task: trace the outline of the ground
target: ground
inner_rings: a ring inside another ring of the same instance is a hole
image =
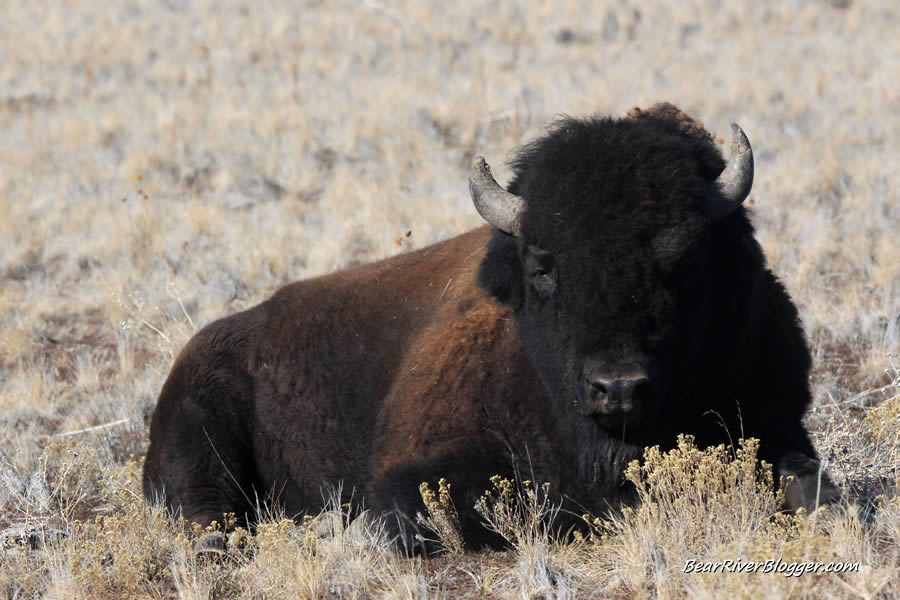
[[[894,0],[764,1],[711,0],[524,3],[339,0],[335,2],[72,2],[7,0],[0,7],[0,427],[0,529],[6,529],[0,583],[6,597],[327,596],[747,596],[900,596],[900,470],[900,198],[900,8]],[[848,508],[794,523],[772,521],[769,496],[741,493],[756,474],[727,479],[738,463],[718,463],[729,500],[682,504],[703,476],[680,467],[679,455],[658,466],[674,480],[647,490],[647,508],[598,527],[590,540],[548,541],[527,516],[542,509],[523,495],[514,550],[500,554],[453,554],[432,561],[406,560],[386,551],[377,531],[349,528],[334,517],[332,531],[293,527],[273,514],[267,529],[226,562],[197,562],[177,529],[141,502],[135,476],[147,444],[148,417],[174,356],[194,331],[214,319],[253,305],[287,282],[417,248],[462,232],[482,222],[469,201],[465,175],[473,155],[483,154],[502,183],[511,150],[536,136],[558,115],[621,114],[664,99],[675,103],[726,139],[731,121],[739,122],[754,146],[757,178],[748,202],[767,258],[798,304],[815,361],[809,428],[829,471],[847,494]],[[766,559],[859,561],[857,574],[682,574],[685,560]]]

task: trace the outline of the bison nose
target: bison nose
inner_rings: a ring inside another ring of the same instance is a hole
[[[617,378],[601,377],[587,378],[589,398],[603,410],[615,409],[627,412],[638,406],[646,399],[645,397],[649,392],[650,383],[648,378],[643,376]]]

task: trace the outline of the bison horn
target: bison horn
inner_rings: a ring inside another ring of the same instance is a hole
[[[474,158],[469,177],[469,187],[472,200],[480,215],[489,223],[498,229],[514,237],[520,236],[521,224],[525,208],[525,203],[523,199],[507,191],[494,180],[489,166],[481,156]]]
[[[739,206],[748,195],[752,186],[754,170],[754,165],[752,149],[744,132],[736,123],[731,124],[732,133],[731,156],[726,167],[716,180],[719,193],[711,195],[708,202],[708,211],[711,218],[716,220],[729,214]]]

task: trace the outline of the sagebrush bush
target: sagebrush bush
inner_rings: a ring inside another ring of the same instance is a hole
[[[421,482],[419,489],[427,514],[417,513],[416,519],[419,524],[434,533],[441,545],[451,554],[461,554],[464,550],[464,543],[460,529],[458,513],[450,495],[450,484],[445,478],[440,478],[437,491],[431,489],[427,482]]]
[[[792,577],[774,573],[684,573],[688,561],[711,563],[779,560],[784,563],[831,562],[858,562],[867,568],[844,575],[848,577],[861,577],[860,573],[877,574],[881,579],[898,565],[897,546],[887,555],[874,560],[872,553],[880,534],[867,530],[860,522],[857,509],[849,504],[823,508],[813,518],[801,511],[796,514],[780,513],[781,495],[775,488],[770,465],[757,461],[758,440],[742,440],[736,450],[721,446],[699,450],[690,436],[680,436],[677,447],[668,452],[648,447],[642,463],[634,462],[626,469],[626,478],[636,487],[640,502],[608,521],[594,520],[593,554],[608,570],[613,584],[621,587],[629,595],[679,595],[685,592],[698,597],[756,597],[773,594],[814,598],[828,590],[842,589],[815,573]]]
[[[896,442],[898,435],[900,435],[900,393],[878,405],[867,410],[865,417],[865,422],[869,429],[871,438],[877,441],[892,439]]]

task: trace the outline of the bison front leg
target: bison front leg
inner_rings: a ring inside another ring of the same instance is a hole
[[[783,488],[785,508],[791,511],[795,511],[802,507],[809,514],[821,506],[837,502],[840,498],[840,492],[827,475],[820,461],[809,457],[799,452],[789,452],[783,456],[777,465],[777,472],[784,480]]]
[[[808,515],[821,506],[841,501],[841,493],[828,476],[814,449],[808,434],[799,419],[794,424],[782,423],[777,426],[770,424],[768,430],[761,434],[750,431],[748,437],[760,437],[759,458],[772,466],[776,486],[780,486],[784,496],[783,509],[794,513],[802,507]]]
[[[445,479],[450,484],[450,496],[457,515],[459,532],[466,546],[471,548],[502,547],[503,541],[500,536],[486,528],[482,519],[474,507],[479,498],[491,487],[490,477],[497,475],[512,478],[511,462],[506,453],[497,448],[480,448],[474,443],[470,448],[445,454],[436,458],[416,461],[387,470],[374,484],[373,509],[382,515],[386,528],[393,538],[396,549],[402,553],[431,555],[440,552],[443,548],[435,533],[422,526],[416,516],[420,514],[427,515],[427,510],[420,491],[421,484],[427,483],[432,490],[438,490],[440,479]]]
[[[784,496],[783,510],[794,512],[802,508],[809,514],[821,506],[838,502],[841,497],[841,493],[828,476],[816,454],[808,435],[802,425],[798,424],[793,427],[784,426],[768,437],[761,436],[760,459],[772,465],[776,486],[780,486]]]

